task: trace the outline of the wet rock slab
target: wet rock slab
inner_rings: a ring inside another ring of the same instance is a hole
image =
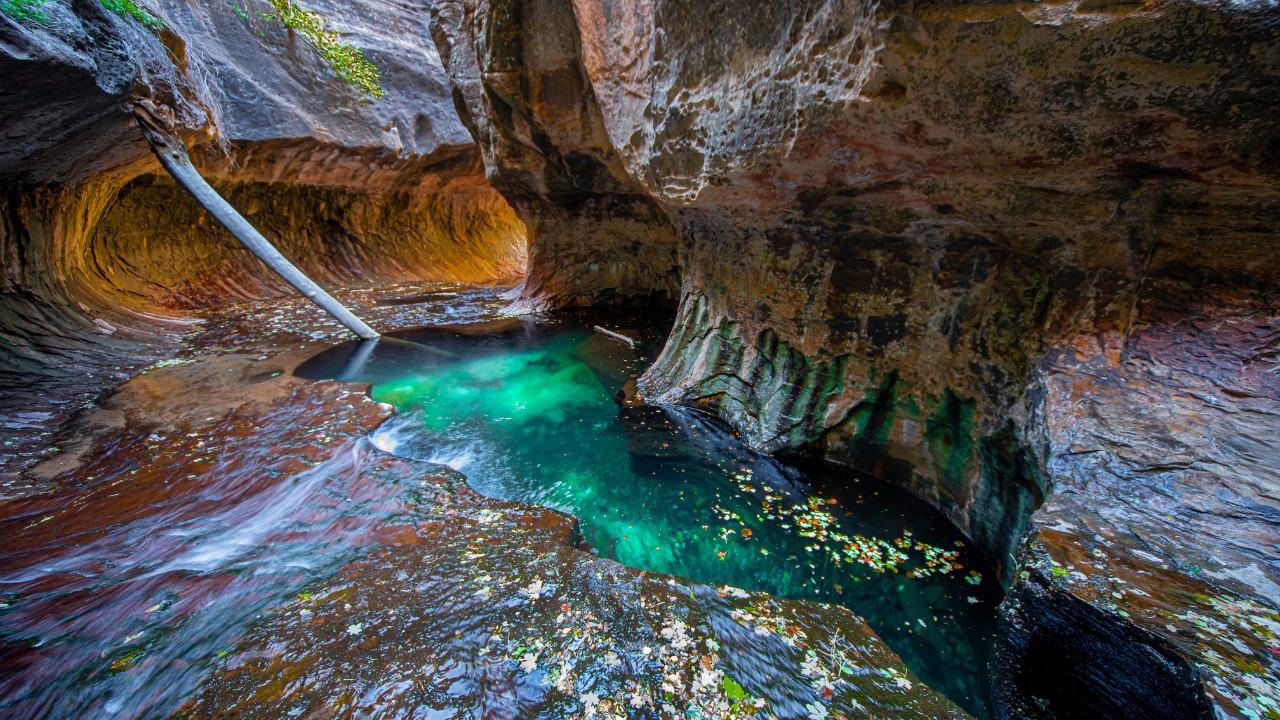
[[[213,390],[247,400],[263,388],[251,388],[252,382],[282,372],[315,353],[325,342],[347,340],[347,331],[299,296],[291,294],[199,309],[192,318],[169,328],[167,335],[140,350],[132,350],[127,361],[106,350],[66,366],[63,377],[25,377],[27,387],[39,386],[39,392],[15,392],[7,387],[0,391],[0,428],[5,435],[0,464],[0,501],[55,489],[54,477],[69,470],[105,430],[120,427],[125,410],[154,402],[185,380],[166,381],[173,368],[220,356],[241,364],[214,372],[208,369],[195,371],[222,379]],[[461,322],[495,317],[506,303],[499,297],[505,288],[441,282],[398,282],[394,283],[355,283],[330,289],[340,301],[378,328],[386,330],[444,322]],[[183,412],[185,392],[167,397],[171,412]],[[414,298],[452,293],[450,302],[419,303]],[[149,382],[162,384],[153,390],[145,390]],[[120,398],[112,398],[113,388],[119,386]],[[148,405],[145,412],[155,412],[156,406]],[[215,402],[231,402],[229,395]],[[184,379],[186,371],[171,377]],[[387,299],[397,302],[382,306]]]

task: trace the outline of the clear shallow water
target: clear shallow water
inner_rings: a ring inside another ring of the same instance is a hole
[[[416,331],[375,346],[342,346],[300,367],[299,375],[371,382],[375,399],[395,404],[402,413],[377,431],[371,441],[387,452],[443,464],[465,473],[471,485],[489,496],[553,506],[579,517],[584,543],[596,552],[635,567],[794,598],[842,604],[864,618],[920,677],[977,716],[989,717],[985,664],[1000,592],[992,572],[947,521],[921,501],[877,479],[834,468],[789,466],[745,447],[718,422],[696,411],[671,407],[620,409],[611,396],[642,369],[642,359],[629,349],[573,322],[543,323],[525,319],[460,328]]]

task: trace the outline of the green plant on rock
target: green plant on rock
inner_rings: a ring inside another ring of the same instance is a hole
[[[160,28],[163,24],[161,20],[144,9],[133,0],[100,0],[103,6],[121,16],[128,16],[150,28]]]
[[[22,22],[43,24],[48,22],[48,16],[40,9],[48,0],[0,0],[0,13]],[[103,6],[122,17],[129,17],[150,28],[160,28],[163,24],[161,20],[137,4],[136,0],[100,0]]]
[[[379,69],[365,57],[362,50],[341,42],[338,32],[328,28],[328,19],[322,14],[306,10],[290,0],[269,0],[273,11],[256,12],[256,20],[277,21],[299,36],[320,54],[338,77],[345,79],[364,95],[375,99],[383,96]],[[48,0],[0,0],[0,13],[21,22],[42,24],[48,22],[48,16],[40,9]],[[137,0],[100,0],[103,6],[122,17],[129,17],[152,29],[163,27],[163,22],[140,5]],[[255,16],[236,4],[227,3],[243,20],[251,21]]]
[[[44,23],[48,21],[47,17],[39,8],[44,4],[45,0],[0,0],[0,13],[13,18],[20,22],[29,22]]]
[[[299,36],[321,54],[337,76],[348,81],[361,93],[372,98],[379,98],[384,94],[380,84],[380,70],[365,57],[362,50],[341,42],[337,32],[327,27],[328,20],[323,14],[306,10],[289,0],[269,0],[275,13],[258,13],[259,18],[266,20],[276,20]]]

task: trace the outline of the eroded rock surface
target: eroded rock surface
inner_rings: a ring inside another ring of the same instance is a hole
[[[483,499],[453,478],[429,476],[417,524],[388,535],[389,545],[274,609],[260,627],[219,666],[197,700],[184,710],[187,717],[276,717],[300,707],[317,714],[351,709],[382,714],[431,712],[456,716],[671,717],[683,715],[808,717],[813,706],[845,713],[870,712],[901,718],[965,718],[965,714],[918,682],[860,620],[843,608],[784,601],[731,588],[716,588],[635,570],[572,548],[576,523],[553,511]],[[810,683],[825,676],[835,689],[821,695]],[[812,653],[817,667],[802,671]]]
[[[1274,313],[1245,306],[1145,328],[1127,337],[1124,345],[1085,342],[1052,358],[1043,377],[1049,454],[1046,463],[1055,480],[1055,493],[1032,519],[1032,541],[1024,552],[1025,564],[1040,586],[1057,588],[1015,601],[1006,617],[1014,624],[1038,614],[1042,596],[1069,595],[1089,601],[1103,617],[1123,618],[1192,659],[1216,706],[1229,717],[1265,717],[1279,708],[1276,651],[1280,638],[1275,550],[1280,544],[1277,489],[1280,485],[1280,446],[1274,429],[1280,420],[1275,343],[1279,329]],[[1011,652],[1015,668],[1042,674],[1045,649]],[[1049,716],[1033,702],[1024,702],[1031,717]]]
[[[679,289],[676,234],[664,210],[625,170],[616,148],[612,146],[593,91],[581,65],[582,48],[572,7],[560,0],[495,4],[448,1],[432,4],[433,31],[453,85],[460,112],[479,143],[490,182],[509,199],[534,238],[521,304],[528,308],[586,305],[640,297],[656,302],[675,299]]]
[[[1167,718],[1170,707],[1247,719],[1280,713],[1276,601],[1280,386],[1277,356],[1280,87],[1279,15],[1271,5],[1174,0],[1009,4],[732,0],[696,4],[621,0],[441,0],[431,5],[320,3],[384,71],[385,98],[366,104],[293,35],[217,4],[164,2],[154,8],[167,27],[156,34],[91,2],[49,3],[49,25],[24,25],[0,15],[6,106],[0,152],[4,414],[10,460],[24,469],[48,452],[49,432],[80,404],[172,348],[188,308],[278,288],[162,180],[122,105],[141,96],[168,109],[214,183],[327,283],[379,278],[473,279],[518,268],[526,228],[529,264],[517,309],[639,301],[678,309],[675,332],[637,390],[648,401],[698,404],[718,411],[759,449],[822,455],[895,481],[941,508],[998,562],[1009,588],[1000,703],[1006,716],[1093,717],[1122,711]],[[1120,647],[1115,665],[1047,664],[1045,650],[1073,626],[1078,658]],[[285,621],[259,637],[299,641]],[[340,671],[323,662],[306,669],[326,684]],[[332,640],[349,641],[333,617],[321,623]],[[1042,668],[1061,670],[1062,685],[1044,686]],[[46,392],[38,404],[23,392],[34,382]],[[245,662],[242,673],[279,671]]]

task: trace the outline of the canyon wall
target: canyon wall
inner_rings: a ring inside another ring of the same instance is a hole
[[[432,30],[449,74],[460,115],[478,141],[489,180],[508,199],[527,227],[531,238],[528,271],[518,307],[537,309],[598,304],[621,300],[674,301],[679,294],[680,274],[677,263],[677,234],[663,205],[627,172],[600,112],[600,103],[581,62],[581,47],[573,9],[563,1],[526,3],[434,2]]]
[[[677,318],[664,352],[638,385],[648,401],[698,405],[720,414],[762,450],[820,456],[890,478],[943,510],[991,555],[1009,589],[998,668],[1003,717],[1104,717],[1129,709],[1170,717],[1150,696],[1169,698],[1188,716],[1262,717],[1280,711],[1276,590],[1280,590],[1280,312],[1280,115],[1280,13],[1266,3],[1077,0],[1040,4],[829,0],[676,2],[625,0],[439,0],[425,7],[329,0],[313,3],[382,70],[383,98],[362,98],[295,35],[239,6],[161,1],[153,7],[164,28],[151,30],[90,0],[51,0],[43,24],[0,17],[4,144],[0,145],[0,294],[0,421],[11,444],[0,473],[16,473],[69,412],[172,347],[191,309],[282,289],[161,174],[126,108],[140,98],[163,108],[208,178],[307,271],[327,282],[405,278],[476,280],[515,275],[528,262],[517,310],[642,301]]]
[[[1047,628],[1057,602],[1030,590],[1039,577],[1058,592],[1084,597],[1064,559],[1041,562],[1047,528],[1058,528],[1051,547],[1094,546],[1094,534],[1130,549],[1127,576],[1149,577],[1162,566],[1212,573],[1214,590],[1266,601],[1280,574],[1275,524],[1280,483],[1280,371],[1277,367],[1280,297],[1280,127],[1273,109],[1280,98],[1280,13],[1263,4],[1171,1],[1004,3],[723,0],[698,4],[620,0],[445,0],[434,7],[433,29],[460,106],[496,186],[529,222],[531,268],[522,303],[532,307],[636,299],[679,298],[675,330],[639,388],[649,401],[702,405],[721,414],[758,448],[823,456],[894,480],[941,508],[992,555],[1011,589],[1005,667],[1030,674],[1047,646],[1017,641],[1016,627]],[[1256,628],[1183,587],[1179,602],[1139,619],[1137,593],[1085,603],[1097,622],[1078,631],[1104,649],[1136,622],[1182,666],[1098,663],[1096,677],[1198,677],[1223,713],[1262,713],[1280,698],[1275,662],[1260,650],[1234,651],[1251,670],[1237,682],[1183,620],[1198,613],[1241,644]],[[1082,716],[1145,701],[1115,686],[1110,707],[1075,693]],[[1015,691],[1003,702],[1008,716],[1053,714]],[[1251,682],[1267,689],[1258,700],[1245,691]]]
[[[316,50],[280,24],[257,16],[271,6],[164,2],[151,9],[164,25],[152,30],[94,0],[44,3],[44,21],[20,21],[0,13],[0,68],[4,78],[3,143],[0,147],[0,249],[6,261],[0,287],[0,384],[6,391],[0,421],[12,443],[0,471],[11,477],[69,413],[171,348],[195,309],[288,289],[213,221],[162,172],[130,115],[129,104],[143,98],[158,107],[189,145],[201,173],[303,269],[324,283],[398,279],[485,281],[520,278],[526,262],[524,228],[504,199],[485,182],[478,150],[454,109],[448,82],[427,28],[428,14],[391,3],[328,2],[307,6],[327,14],[334,28],[381,70],[382,97],[368,98],[337,76]],[[50,390],[42,402],[31,403],[27,393],[37,384]]]

